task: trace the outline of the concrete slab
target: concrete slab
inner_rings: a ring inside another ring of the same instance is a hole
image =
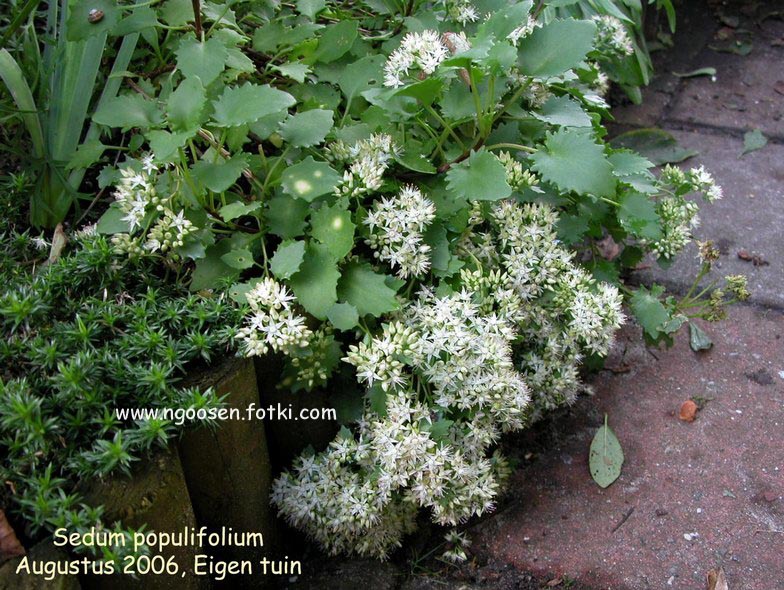
[[[565,434],[546,453],[518,469],[513,476],[511,498],[494,516],[469,528],[478,561],[509,563],[522,571],[559,572],[584,584],[615,590],[703,589],[707,570],[719,565],[725,569],[732,590],[780,590],[784,581],[784,358],[784,314],[745,306],[732,311],[730,319],[714,332],[715,347],[699,355],[689,349],[687,332],[680,334],[673,349],[646,352],[638,331],[626,327],[622,333],[610,365],[616,372],[604,370],[594,381],[596,397],[581,399],[566,419],[558,420],[557,431]],[[621,477],[606,490],[592,482],[588,468],[589,443],[605,412],[624,449],[626,459]],[[684,423],[676,417],[681,403],[691,397],[705,404],[694,423]]]
[[[666,118],[666,122],[681,122],[734,129],[743,132],[757,128],[761,129],[766,135],[784,138],[784,96],[778,92],[784,81],[784,49],[762,46],[745,57],[737,55],[717,52],[707,47],[692,61],[691,68],[714,67],[717,71],[715,82],[706,76],[685,79],[671,111]]]
[[[780,307],[784,305],[784,188],[784,145],[770,143],[763,149],[750,153],[739,159],[743,144],[742,140],[719,134],[690,131],[672,131],[683,147],[699,150],[700,155],[682,164],[684,168],[703,164],[723,187],[725,198],[712,204],[702,203],[700,216],[701,224],[694,232],[698,239],[712,239],[723,253],[711,274],[711,278],[720,278],[729,274],[743,274],[748,277],[753,301],[761,304]],[[654,281],[666,284],[676,291],[687,289],[698,272],[700,264],[696,256],[696,247],[692,243],[667,271],[654,266],[650,270],[634,273],[638,279],[647,283]],[[758,267],[737,257],[740,250],[760,254],[767,264]]]

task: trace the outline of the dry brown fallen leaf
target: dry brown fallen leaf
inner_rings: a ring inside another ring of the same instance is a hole
[[[605,260],[611,261],[617,257],[620,254],[621,248],[619,244],[615,242],[613,238],[608,234],[607,236],[595,242],[599,253]]]
[[[20,556],[25,554],[25,550],[19,541],[13,529],[7,519],[3,510],[0,508],[0,563],[14,557]]]
[[[545,585],[548,587],[554,587],[559,586],[563,582],[562,578],[558,578],[551,580]]]
[[[688,422],[692,422],[696,419],[696,415],[698,410],[698,406],[695,402],[691,400],[686,400],[681,406],[679,414],[679,419]]]
[[[723,568],[720,567],[716,570],[712,569],[707,574],[707,590],[729,590],[728,584],[726,578]]]

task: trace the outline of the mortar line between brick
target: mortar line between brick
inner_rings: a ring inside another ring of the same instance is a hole
[[[657,122],[657,127],[665,130],[676,131],[681,131],[706,132],[712,135],[730,137],[736,139],[743,139],[743,134],[753,129],[742,129],[731,127],[701,123],[684,121],[676,119],[664,119]],[[762,130],[769,143],[777,145],[784,144],[784,136],[774,134],[769,136],[764,130]],[[645,126],[624,124],[625,127],[629,127],[635,129],[641,129],[648,128]]]

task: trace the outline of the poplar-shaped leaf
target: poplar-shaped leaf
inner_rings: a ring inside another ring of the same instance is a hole
[[[304,259],[306,244],[304,241],[285,241],[278,246],[274,256],[270,261],[270,269],[277,278],[282,279],[288,279],[299,270]]]
[[[235,201],[220,208],[218,212],[224,221],[230,221],[237,218],[251,213],[261,207],[261,203],[257,201],[249,203],[245,203],[242,201]]]
[[[588,52],[592,50],[595,30],[595,24],[589,20],[581,20],[567,19],[565,20],[555,20],[541,27],[534,29],[533,33],[522,39],[519,45],[519,60],[521,71],[526,75],[544,78],[560,75],[582,62]]]
[[[292,147],[308,147],[322,143],[333,126],[333,111],[329,110],[313,109],[289,117],[281,126],[280,134]]]
[[[194,19],[193,4],[191,0],[166,0],[158,10],[164,23],[170,26],[184,26],[192,23]]]
[[[352,46],[358,35],[358,24],[356,20],[347,19],[326,27],[319,41],[318,47],[312,59],[317,62],[330,63],[342,57]]]
[[[391,94],[394,96],[404,96],[414,98],[425,106],[429,106],[440,96],[444,83],[441,79],[433,77],[404,86]]]
[[[66,166],[66,170],[77,169],[86,169],[99,160],[107,147],[98,139],[88,141],[80,145]]]
[[[202,122],[202,116],[206,102],[206,94],[200,78],[185,79],[169,97],[166,110],[169,124],[174,131],[188,130],[198,127]]]
[[[628,192],[623,195],[618,212],[618,218],[624,228],[635,236],[653,240],[661,238],[661,228],[659,216],[656,212],[654,204],[648,196],[637,192]]]
[[[243,270],[253,266],[253,257],[250,251],[241,247],[240,249],[234,249],[221,256],[221,260],[230,267],[239,270]]]
[[[327,312],[337,300],[337,286],[340,275],[333,257],[329,251],[323,246],[311,243],[306,250],[305,258],[298,272],[291,277],[289,284],[298,301],[310,314],[319,319],[324,320]]]
[[[493,37],[498,40],[506,39],[509,34],[521,23],[525,22],[534,3],[530,0],[524,0],[505,6],[491,12],[484,21],[478,26],[477,35],[479,39],[485,39]]]
[[[283,75],[300,83],[304,83],[306,75],[312,70],[305,64],[297,62],[292,63],[287,63],[277,66],[272,66],[273,69]]]
[[[112,127],[125,129],[134,128],[147,129],[159,125],[162,121],[162,115],[153,101],[148,100],[137,94],[114,97],[103,102],[92,118],[96,123]]]
[[[187,36],[181,43],[175,54],[177,58],[177,67],[182,73],[185,78],[198,77],[204,85],[208,85],[222,73],[228,56],[226,46],[214,37],[202,42],[191,36]]]
[[[286,169],[282,175],[282,186],[285,193],[294,197],[310,202],[318,197],[332,192],[342,177],[326,163],[316,161],[309,156],[300,162]]]
[[[232,245],[231,240],[223,240],[207,248],[205,256],[196,261],[191,283],[190,288],[191,291],[196,291],[213,288],[217,282],[222,279],[233,278],[239,276],[240,271],[227,263],[221,258],[232,249]]]
[[[315,18],[316,14],[325,8],[326,4],[326,0],[297,0],[296,5],[298,11],[312,20]]]
[[[607,416],[605,414],[605,423],[597,432],[590,446],[589,461],[589,467],[592,477],[597,484],[603,488],[609,487],[621,474],[621,470],[624,460],[624,455],[620,444],[614,432],[609,428]]]
[[[150,148],[157,160],[162,161],[169,159],[179,148],[184,146],[188,139],[194,136],[197,130],[195,129],[183,132],[174,133],[164,130],[156,129],[145,134],[149,142]]]
[[[266,222],[269,232],[285,239],[301,236],[304,232],[308,210],[308,203],[302,200],[283,195],[277,195],[268,201],[264,219]]]
[[[613,167],[613,174],[619,177],[623,177],[646,173],[648,169],[652,168],[654,165],[651,161],[633,151],[624,149],[615,151],[608,156],[609,161]]]
[[[566,96],[553,96],[543,105],[539,113],[533,113],[534,117],[551,124],[566,127],[591,127],[591,119],[576,101]]]
[[[157,19],[157,12],[148,6],[143,6],[135,9],[126,17],[119,22],[111,31],[111,35],[120,37],[155,27],[160,25]]]
[[[253,123],[264,117],[284,110],[296,103],[294,97],[287,93],[273,88],[268,85],[259,85],[247,83],[242,86],[226,88],[222,94],[214,104],[214,110],[213,119],[219,127],[233,127]]]
[[[331,207],[324,206],[311,215],[311,235],[325,246],[336,260],[342,260],[353,248],[355,226],[351,219],[351,213],[337,204]]]
[[[643,286],[639,287],[632,296],[629,301],[630,307],[635,317],[648,335],[652,338],[657,338],[664,324],[670,319],[670,315],[662,303],[659,298],[662,294],[664,290],[660,285],[655,285],[649,290]]]
[[[493,155],[486,151],[480,151],[472,154],[467,160],[451,167],[446,175],[448,188],[458,196],[471,200],[480,200],[493,201],[506,198],[512,193],[511,188],[506,181],[506,170],[502,163]]]
[[[210,190],[217,193],[223,192],[229,189],[237,180],[248,164],[246,154],[232,156],[230,160],[220,160],[214,163],[201,160],[195,163],[192,169],[194,177]]]
[[[96,232],[99,234],[109,235],[119,233],[128,233],[130,229],[129,223],[123,218],[127,215],[114,203],[110,205],[99,219],[96,225]]]
[[[383,80],[384,76],[383,68],[386,61],[384,55],[370,55],[362,58],[346,66],[338,77],[337,83],[344,94],[348,104],[356,96],[369,89],[380,86]]]
[[[341,299],[353,305],[361,316],[368,314],[376,317],[398,308],[395,289],[390,288],[387,283],[387,276],[374,272],[369,265],[356,262],[346,265],[337,290]]]
[[[573,129],[562,129],[554,133],[547,133],[543,148],[530,156],[534,163],[532,168],[541,174],[543,179],[554,184],[562,190],[601,196],[614,196],[616,181],[612,173],[612,167],[605,156],[603,147],[595,143],[593,137],[586,132]]]
[[[624,133],[616,137],[611,142],[611,146],[619,148],[627,148],[647,158],[656,165],[662,165],[668,163],[678,163],[696,155],[698,151],[683,148],[679,145],[676,138],[664,130],[656,128],[649,128],[645,129],[638,129]]]
[[[744,147],[740,155],[742,156],[750,152],[761,149],[767,145],[768,141],[767,137],[758,129],[755,129],[744,134]]]
[[[355,306],[347,303],[335,303],[327,312],[327,317],[334,327],[340,330],[349,330],[358,325],[359,315]]]

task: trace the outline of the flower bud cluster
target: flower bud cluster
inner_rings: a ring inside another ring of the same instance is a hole
[[[170,209],[165,209],[162,216],[160,216],[153,227],[148,234],[146,242],[144,246],[148,251],[155,252],[160,251],[165,254],[172,249],[183,246],[185,238],[195,230],[190,220],[184,218],[184,211],[180,210],[176,216]]]
[[[383,185],[383,176],[389,166],[390,161],[398,155],[399,149],[389,135],[379,133],[359,141],[352,145],[339,141],[330,145],[327,151],[327,155],[333,162],[347,164],[348,168],[344,173],[342,182],[335,189],[335,195],[352,197],[376,191]]]
[[[522,163],[514,158],[509,152],[503,151],[498,154],[498,158],[504,166],[506,170],[506,180],[512,189],[519,192],[529,188],[535,187],[539,184],[539,180],[537,176],[529,170],[524,168]]]
[[[595,47],[599,50],[611,57],[621,58],[630,55],[634,52],[634,46],[622,22],[616,17],[609,15],[593,16],[593,20],[596,25]]]
[[[526,21],[513,30],[507,35],[507,39],[515,46],[517,46],[520,40],[528,36],[539,26],[541,26],[533,17],[529,15]]]
[[[462,25],[477,21],[480,15],[470,0],[445,0],[444,4],[448,17],[452,20]]]
[[[313,334],[305,323],[305,318],[297,313],[294,308],[295,298],[286,287],[271,278],[265,278],[255,285],[245,296],[252,312],[245,318],[245,326],[238,331],[237,337],[246,356],[263,356],[270,350],[286,353],[308,346]]]

